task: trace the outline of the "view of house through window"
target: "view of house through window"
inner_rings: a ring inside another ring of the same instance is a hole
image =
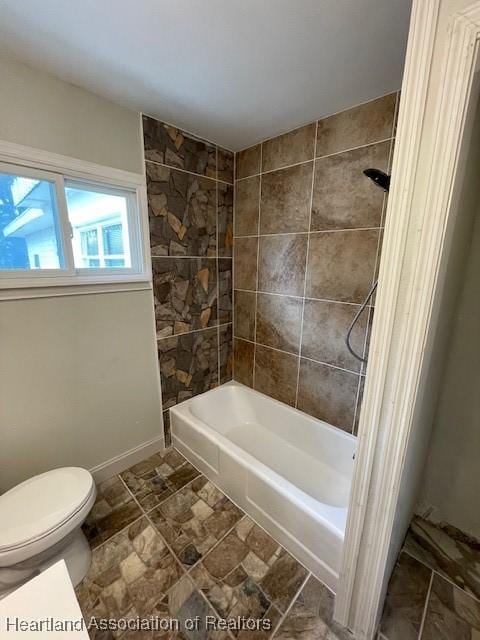
[[[80,268],[131,267],[128,231],[127,202],[124,196],[105,193],[67,183],[66,188],[66,194],[69,220],[73,231],[72,241],[75,267]]]
[[[45,274],[49,278],[56,275],[71,277],[79,276],[91,278],[96,274],[117,276],[143,273],[143,264],[141,240],[141,225],[135,189],[107,185],[75,178],[65,177],[60,174],[0,163],[0,270],[3,274],[3,281],[17,279],[28,273],[37,283],[39,275]]]
[[[57,202],[54,182],[0,172],[0,269],[6,270],[49,269],[61,269],[64,265]]]

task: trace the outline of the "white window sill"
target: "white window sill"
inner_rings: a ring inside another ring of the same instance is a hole
[[[107,293],[116,293],[130,291],[152,290],[152,283],[144,275],[142,279],[117,282],[107,281],[92,282],[91,280],[87,282],[82,282],[77,279],[73,282],[66,284],[56,281],[55,285],[44,286],[8,288],[0,288],[0,301],[58,297],[82,295],[87,295]]]

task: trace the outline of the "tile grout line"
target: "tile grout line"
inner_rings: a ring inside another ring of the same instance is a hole
[[[403,547],[399,553],[404,553],[432,571],[436,575],[440,578],[447,582],[452,586],[458,589],[463,592],[463,593],[477,602],[480,603],[480,597],[478,597],[474,594],[455,583],[451,578],[441,573],[435,568],[428,564],[423,560],[413,554],[413,553]]]
[[[305,299],[309,301],[315,301],[319,302],[340,304],[353,306],[360,307],[361,303],[329,299],[317,298],[306,296],[305,295]],[[304,297],[293,295],[273,292],[263,291],[258,292],[264,295],[283,297],[291,298],[300,300]],[[236,288],[237,292],[238,291],[249,293],[254,293],[254,290],[245,289],[241,288]],[[373,307],[374,305],[368,303],[367,308]]]
[[[351,232],[366,231],[377,231],[383,229],[382,225],[378,226],[368,227],[350,227],[334,229],[327,229],[304,231],[296,231],[273,233],[260,233],[252,235],[237,235],[236,237],[240,239],[243,238],[268,237],[299,235],[307,235],[331,233]],[[176,256],[158,256],[161,257],[178,257]]]
[[[418,640],[421,640],[423,633],[426,616],[429,602],[433,583],[434,576],[434,572],[432,569],[428,588],[426,596],[425,601],[420,627],[419,629]]]
[[[308,581],[313,575],[309,570],[306,577],[297,591],[293,597],[290,603],[283,614],[281,615],[280,619],[275,627],[272,631],[270,637],[272,640],[279,629],[285,620],[290,611],[293,607]]]
[[[253,363],[252,384],[252,388],[255,389],[256,375],[257,329],[258,296],[259,280],[259,264],[260,242],[260,237],[258,237],[257,242],[256,273],[255,303],[254,318],[254,346]],[[260,145],[260,166],[258,200],[258,209],[257,232],[258,236],[260,236],[261,219],[261,205],[262,183],[263,146],[263,142]]]
[[[232,183],[222,180],[217,177],[213,178],[210,176],[194,172],[178,167],[157,161],[145,158],[145,163],[149,163],[157,166],[161,166],[167,168],[171,170],[179,171],[186,174],[212,181],[217,182],[224,184],[231,185]],[[215,176],[219,175],[217,168],[215,171]]]
[[[235,336],[236,339],[253,344],[263,348],[270,349],[274,351],[278,352],[297,358],[305,360],[319,364],[352,374],[361,377],[364,375],[359,371],[354,371],[335,365],[318,360],[302,355],[290,352],[274,347],[260,343],[241,337]]]
[[[225,327],[231,324],[231,322],[226,322],[228,323],[224,323],[198,329],[194,329],[190,331],[158,337],[156,339],[157,343],[160,341],[168,339],[177,338],[195,333],[207,331],[214,331],[215,329]]]
[[[263,172],[261,167],[260,173],[255,173],[247,176],[243,176],[239,178],[235,178],[235,181],[240,181],[259,176],[259,175],[264,174],[264,175],[275,172],[306,164],[310,162],[315,162],[318,160],[335,156],[361,149],[384,143],[390,141],[391,137],[378,140],[353,147],[341,150],[333,153],[320,156],[316,156],[316,150],[313,159],[310,159],[264,171]],[[257,144],[263,145],[263,143],[286,134],[280,134],[279,136],[275,136]],[[318,123],[325,118],[321,118],[306,125],[316,123],[316,127],[318,131]],[[251,147],[247,147],[245,150],[249,149]],[[316,137],[315,142],[316,144]]]
[[[310,233],[312,221],[313,198],[315,178],[315,161],[312,164],[312,175],[310,189],[309,216],[306,253],[305,260],[304,283],[301,317],[299,344],[299,348],[297,364],[297,375],[295,395],[295,408],[298,408],[298,399],[300,376],[302,349],[304,323],[305,301],[307,290],[308,262],[309,258],[310,238]],[[318,119],[315,128],[314,146],[313,155],[315,159],[317,148],[318,126]]]

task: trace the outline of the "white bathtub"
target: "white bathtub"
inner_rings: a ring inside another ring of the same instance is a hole
[[[173,444],[196,466],[239,506],[268,531],[322,581],[336,591],[343,544],[356,441],[353,436],[235,382],[231,382],[182,403],[170,409]]]

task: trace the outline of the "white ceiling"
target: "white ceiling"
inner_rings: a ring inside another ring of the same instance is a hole
[[[1,50],[29,64],[119,103],[172,123],[233,150],[237,150],[310,121],[400,88],[411,0],[80,0],[0,0],[0,34]]]

